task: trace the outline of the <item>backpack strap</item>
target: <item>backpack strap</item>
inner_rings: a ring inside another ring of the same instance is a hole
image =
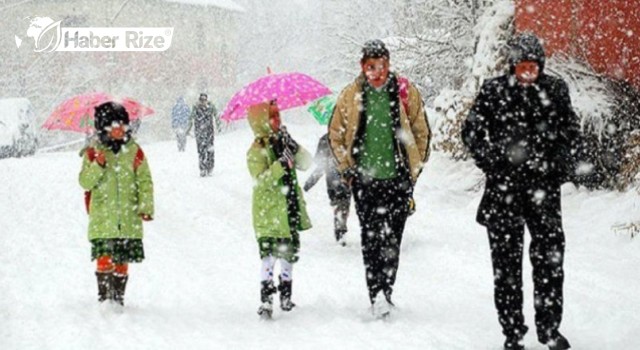
[[[84,199],[85,207],[87,214],[90,214],[90,206],[92,193],[90,190],[84,192]],[[85,151],[89,162],[91,162],[95,161],[97,154],[97,153],[94,147],[88,147]]]
[[[92,162],[95,160],[97,153],[94,147],[89,147],[86,149],[86,153],[89,161]]]
[[[136,155],[134,159],[133,164],[134,171],[138,171],[137,170],[142,163],[144,161],[145,157],[144,153],[140,147],[138,145],[138,151],[137,149]]]
[[[398,79],[399,89],[399,94],[401,102],[403,105],[406,113],[408,114],[409,112],[408,90],[409,82],[407,78],[403,77],[399,77]]]
[[[90,191],[85,191],[84,194],[84,199],[85,207],[87,214],[90,214],[90,207],[92,192]]]

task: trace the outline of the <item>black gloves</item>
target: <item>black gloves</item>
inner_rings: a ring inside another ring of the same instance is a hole
[[[278,160],[280,162],[282,166],[286,168],[291,169],[294,167],[295,161],[294,155],[289,149],[285,147],[282,153],[282,154]]]
[[[299,147],[297,143],[290,135],[287,131],[285,127],[283,126],[280,131],[281,137],[282,142],[285,149],[289,149],[294,155],[298,152],[298,147]]]

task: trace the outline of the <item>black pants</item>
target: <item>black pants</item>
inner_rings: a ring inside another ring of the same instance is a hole
[[[494,282],[494,301],[505,337],[526,332],[523,313],[522,266],[524,239],[524,225],[528,226],[531,236],[529,254],[533,270],[535,318],[538,337],[542,342],[546,342],[560,326],[563,308],[563,283],[564,279],[563,264],[565,240],[562,224],[560,200],[560,187],[546,189],[544,198],[540,198],[541,192],[537,192],[539,200],[535,200],[537,190],[531,190],[522,194],[511,204],[521,206],[520,215],[510,217],[506,212],[501,222],[487,224],[493,266]]]
[[[206,175],[210,175],[213,169],[214,165],[214,147],[213,130],[206,130],[208,131],[196,132],[196,138],[197,148],[199,156],[199,164],[200,172],[202,176]]]
[[[388,180],[373,180],[365,181],[358,179],[354,180],[353,191],[357,214],[359,218],[361,229],[361,245],[366,274],[366,279],[370,300],[372,304],[380,290],[384,293],[388,301],[390,301],[399,265],[400,248],[405,224],[408,214],[408,203],[412,189],[409,181],[399,178]]]
[[[334,231],[337,239],[339,240],[347,231],[347,221],[351,202],[350,196],[346,199],[338,200],[333,203],[334,209]]]

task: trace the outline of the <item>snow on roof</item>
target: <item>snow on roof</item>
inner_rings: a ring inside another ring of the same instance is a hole
[[[244,8],[237,4],[232,0],[167,0],[165,1],[176,3],[193,5],[206,6],[212,6],[232,11],[243,12],[247,11]]]

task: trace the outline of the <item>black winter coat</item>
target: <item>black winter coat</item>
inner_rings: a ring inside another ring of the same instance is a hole
[[[214,117],[217,113],[216,108],[210,103],[208,101],[206,105],[202,105],[198,103],[193,106],[190,118],[195,127],[195,135],[197,144],[203,147],[207,147],[213,144],[214,140]]]
[[[503,207],[509,206],[512,213],[514,207],[522,206],[521,200],[531,200],[531,196],[547,193],[559,195],[560,185],[570,179],[575,171],[577,147],[580,138],[579,125],[571,104],[568,88],[563,80],[541,73],[535,84],[525,87],[519,84],[513,74],[501,76],[485,82],[463,126],[462,137],[477,165],[486,174],[487,182],[484,195],[478,211],[478,221],[485,226],[496,220],[501,220],[499,213],[505,212]]]

